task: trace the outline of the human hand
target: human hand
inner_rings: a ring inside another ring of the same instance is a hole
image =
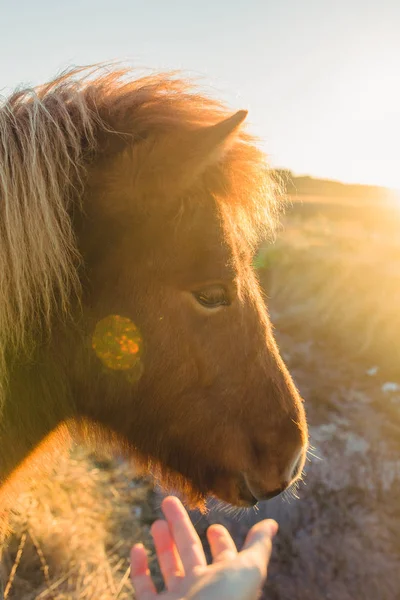
[[[165,581],[166,591],[158,595],[151,580],[146,551],[142,544],[134,545],[131,554],[131,576],[138,600],[255,600],[267,575],[267,569],[272,547],[272,540],[278,529],[277,523],[272,520],[264,520],[253,526],[248,534],[242,551],[238,552],[234,542],[227,530],[222,525],[211,525],[206,532],[214,563],[207,565],[201,542],[184,507],[176,497],[169,496],[162,502],[162,509],[167,521],[155,520],[151,530],[161,571]]]

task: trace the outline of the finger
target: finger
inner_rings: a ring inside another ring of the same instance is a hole
[[[163,500],[162,509],[166,518],[184,568],[187,576],[196,566],[206,566],[206,560],[200,539],[192,524],[188,515],[181,502],[176,497],[170,496]]]
[[[249,557],[251,561],[255,563],[260,569],[263,576],[265,576],[272,549],[272,540],[278,530],[278,524],[273,519],[269,519],[260,522],[253,526],[248,533],[241,553],[240,553],[243,558]]]
[[[214,524],[209,527],[207,531],[207,535],[214,563],[232,559],[237,555],[237,548],[232,538],[226,528],[218,524]]]
[[[147,553],[142,544],[136,544],[131,551],[131,580],[136,592],[136,596],[137,600],[154,600],[156,597],[156,590],[152,581],[148,565]]]
[[[156,552],[160,567],[167,589],[171,589],[178,578],[184,577],[184,569],[181,561],[167,522],[162,520],[156,520],[151,527],[151,532],[154,540]]]

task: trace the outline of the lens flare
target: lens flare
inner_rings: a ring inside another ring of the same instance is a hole
[[[136,325],[128,318],[117,315],[109,315],[97,323],[92,340],[92,347],[98,357],[107,368],[118,371],[127,371],[136,370],[142,371],[141,356],[143,345],[142,337]]]

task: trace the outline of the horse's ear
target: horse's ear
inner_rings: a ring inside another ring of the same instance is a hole
[[[97,164],[97,169],[91,180],[102,182],[105,161],[111,155],[110,170],[107,177],[111,185],[118,193],[104,194],[104,185],[100,184],[105,205],[110,204],[113,214],[117,210],[126,211],[132,208],[134,198],[146,197],[148,201],[141,205],[148,207],[150,198],[175,197],[189,188],[204,172],[208,167],[218,162],[234,141],[238,130],[247,115],[247,111],[241,110],[209,127],[179,128],[179,124],[174,128],[157,135],[151,135],[135,143],[129,143],[122,137],[105,144],[106,151],[102,161]],[[121,152],[118,147],[119,143],[124,146]],[[118,188],[114,185],[118,181]],[[116,147],[111,146],[116,143]]]
[[[188,135],[188,143],[193,146],[194,152],[194,160],[199,162],[198,167],[201,169],[202,165],[207,166],[218,160],[223,153],[227,150],[235,132],[246,118],[247,114],[246,110],[240,110],[231,116],[221,121],[214,125],[198,129]],[[192,157],[190,155],[186,157],[190,161]]]
[[[247,111],[241,110],[229,117],[211,126],[202,127],[184,133],[181,138],[177,137],[176,142],[176,151],[171,153],[171,161],[169,165],[163,164],[170,171],[165,174],[175,189],[184,190],[204,172],[207,167],[218,162],[223,156],[235,139],[235,134],[247,116]]]
[[[241,110],[229,117],[213,125],[183,131],[163,136],[157,139],[146,149],[146,141],[141,149],[138,145],[136,158],[144,162],[140,175],[140,181],[136,182],[149,193],[174,195],[182,192],[190,186],[207,168],[220,160],[235,138],[235,134],[247,115],[247,111]]]

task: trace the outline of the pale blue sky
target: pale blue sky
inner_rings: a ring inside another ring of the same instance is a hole
[[[0,88],[4,94],[21,83],[42,83],[70,64],[84,64],[113,59],[124,59],[135,65],[161,69],[181,68],[195,75],[205,75],[205,81],[234,108],[248,108],[251,129],[260,136],[273,164],[290,168],[296,172],[331,178],[400,187],[400,0],[205,0],[194,2],[190,0],[70,0],[66,3],[56,0],[0,1]]]

